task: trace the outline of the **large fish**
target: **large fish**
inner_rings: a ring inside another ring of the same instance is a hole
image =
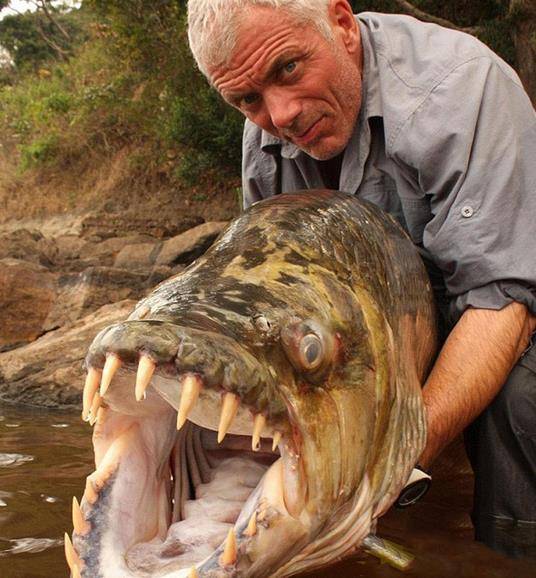
[[[88,376],[84,392],[84,416],[96,425],[93,436],[96,470],[88,478],[82,502],[73,504],[74,541],[66,540],[66,552],[73,576],[94,578],[167,577],[287,576],[325,566],[356,551],[400,492],[423,447],[425,436],[421,387],[437,346],[431,289],[417,251],[400,227],[380,210],[349,195],[331,191],[312,191],[276,197],[256,204],[231,223],[209,251],[186,270],[157,287],[124,322],[108,327],[95,338],[87,357]]]

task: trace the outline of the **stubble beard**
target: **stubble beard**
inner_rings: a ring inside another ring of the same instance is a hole
[[[336,91],[341,108],[340,118],[334,118],[332,122],[336,123],[343,123],[339,130],[337,126],[332,127],[332,132],[315,144],[310,146],[298,147],[315,160],[322,161],[328,160],[335,157],[343,152],[346,148],[351,138],[357,123],[362,102],[361,92],[362,88],[361,76],[358,70],[351,66],[347,67],[341,66],[338,72],[340,80]],[[328,141],[334,135],[340,135],[336,142],[330,145]]]

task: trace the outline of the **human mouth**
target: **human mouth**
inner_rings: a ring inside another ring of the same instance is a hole
[[[298,146],[302,146],[306,145],[310,143],[318,137],[320,132],[323,116],[322,116],[317,120],[304,131],[300,134],[293,136],[291,140]]]

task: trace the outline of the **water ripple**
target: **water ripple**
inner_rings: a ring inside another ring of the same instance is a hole
[[[23,538],[10,540],[0,539],[1,540],[6,542],[10,545],[8,547],[0,551],[0,558],[15,554],[30,553],[37,553],[53,547],[60,546],[64,543],[62,539],[36,538]]]
[[[34,457],[30,455],[26,455],[14,453],[0,453],[0,467],[8,467],[21,465],[21,464],[33,461]]]

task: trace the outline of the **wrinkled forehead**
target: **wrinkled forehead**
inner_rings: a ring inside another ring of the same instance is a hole
[[[230,71],[238,72],[245,68],[258,66],[267,60],[285,44],[298,41],[297,37],[300,31],[307,28],[315,28],[313,24],[305,22],[285,8],[276,8],[268,6],[250,6],[242,10],[227,24],[225,50],[221,51],[208,68],[212,84],[217,88],[219,78]]]

